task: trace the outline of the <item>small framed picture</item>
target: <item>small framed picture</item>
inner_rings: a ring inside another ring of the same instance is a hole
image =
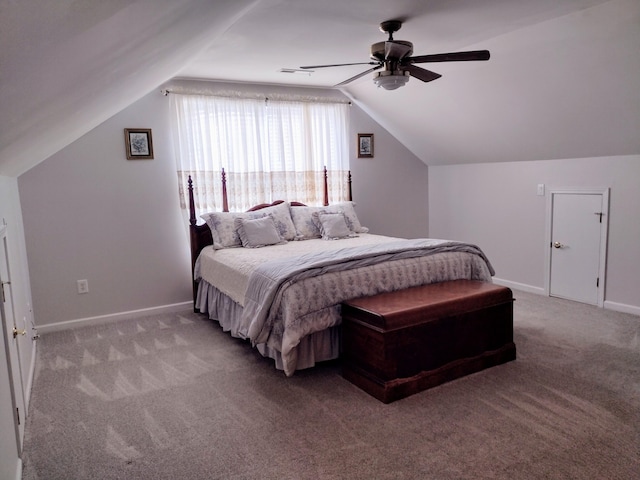
[[[124,130],[126,150],[127,159],[131,160],[142,159],[154,159],[153,153],[152,134],[151,129],[142,129],[126,128]]]
[[[374,135],[369,133],[364,134],[358,134],[358,158],[373,158],[374,154]]]

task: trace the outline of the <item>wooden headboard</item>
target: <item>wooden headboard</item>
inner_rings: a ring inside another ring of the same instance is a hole
[[[201,224],[197,224],[192,178],[189,175],[188,182],[189,216],[189,226],[191,255],[192,277],[193,278],[195,263],[198,256],[204,247],[213,244],[212,234],[210,229],[206,223]],[[226,172],[222,169],[221,176],[223,212],[228,212],[228,203],[226,181]],[[323,168],[323,206],[329,206],[328,193],[328,175],[326,167]],[[282,203],[284,200],[277,200],[272,203],[262,203],[251,208],[246,211],[253,211]],[[348,193],[348,200],[352,201],[352,184],[351,173],[349,170],[347,179]],[[197,282],[193,281],[193,291],[194,305],[196,300],[197,290]],[[293,201],[289,203],[293,206],[304,206],[305,204]]]

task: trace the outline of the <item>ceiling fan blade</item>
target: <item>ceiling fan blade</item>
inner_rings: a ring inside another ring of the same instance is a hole
[[[411,46],[401,43],[394,41],[386,41],[385,44],[385,59],[401,59],[412,52]]]
[[[380,63],[378,62],[361,62],[357,63],[352,63],[338,64],[324,65],[306,66],[302,66],[298,68],[305,69],[313,69],[331,67],[347,66],[356,65],[377,65]]]
[[[475,51],[458,52],[437,54],[417,56],[404,58],[402,62],[403,64],[416,63],[444,62],[457,61],[480,61],[489,60],[490,56],[490,52],[487,50],[479,50]]]
[[[407,65],[403,67],[403,70],[408,71],[410,75],[424,82],[429,82],[437,79],[441,77],[441,75],[435,72],[418,67],[414,65]]]
[[[337,86],[341,86],[349,83],[372,72],[379,69],[383,67],[382,63],[373,68],[367,70],[344,81],[340,83],[335,85],[337,88]]]

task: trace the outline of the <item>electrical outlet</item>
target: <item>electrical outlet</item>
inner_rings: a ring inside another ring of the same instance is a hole
[[[77,280],[77,288],[78,294],[82,294],[87,293],[89,292],[88,285],[88,280],[84,279],[82,280]]]

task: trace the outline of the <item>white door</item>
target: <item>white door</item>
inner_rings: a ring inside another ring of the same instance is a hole
[[[604,255],[606,251],[606,238],[607,212],[605,203],[609,202],[603,193],[591,192],[552,192],[550,257],[549,295],[595,305],[602,305],[604,286]]]
[[[25,415],[25,404],[19,350],[19,342],[25,337],[25,331],[17,329],[14,313],[10,271],[8,246],[6,232],[6,224],[0,227],[0,317],[2,324],[3,341],[6,349],[6,359],[9,369],[9,384],[13,410],[18,451],[21,455],[22,440],[24,435]]]
[[[13,405],[13,400],[8,388],[4,387],[10,384],[10,374],[9,369],[4,368],[6,355],[6,346],[4,340],[4,336],[0,335],[0,378],[0,478],[5,479],[17,479],[20,468],[20,462],[18,444],[15,433],[16,429],[15,412]]]

